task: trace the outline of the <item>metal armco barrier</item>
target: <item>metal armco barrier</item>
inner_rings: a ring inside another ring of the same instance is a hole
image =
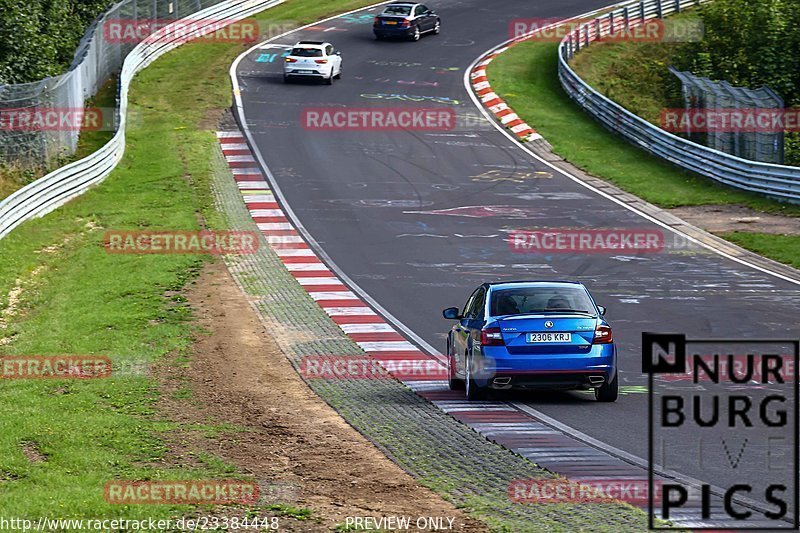
[[[760,163],[739,158],[692,142],[667,132],[632,113],[599,93],[582,80],[568,65],[575,54],[600,38],[644,23],[708,1],[704,0],[646,0],[639,2],[632,2],[577,26],[560,42],[558,73],[562,86],[572,99],[608,129],[621,135],[631,142],[649,152],[679,166],[733,187],[763,194],[773,198],[794,203],[800,203],[800,167]]]
[[[10,195],[0,202],[0,239],[26,220],[47,214],[82,193],[108,176],[124,154],[129,87],[134,75],[164,54],[187,42],[186,35],[176,35],[169,24],[133,48],[124,60],[120,74],[119,89],[119,124],[113,138],[99,150],[88,156],[56,170]],[[205,21],[213,27],[219,28],[221,19],[228,24],[245,18],[263,10],[281,4],[285,0],[226,0],[191,15],[191,20],[200,29]]]

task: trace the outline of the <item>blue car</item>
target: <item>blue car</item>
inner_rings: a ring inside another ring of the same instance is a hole
[[[618,396],[618,383],[616,350],[610,325],[604,318],[605,308],[597,305],[585,286],[575,282],[520,281],[483,284],[472,293],[462,311],[454,306],[443,311],[444,318],[457,321],[446,337],[450,389],[465,390],[468,400],[482,400],[489,390],[518,389],[593,390],[598,401],[615,402]]]

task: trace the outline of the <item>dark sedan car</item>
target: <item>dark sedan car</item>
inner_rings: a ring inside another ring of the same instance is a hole
[[[427,33],[439,34],[441,25],[440,18],[436,13],[424,5],[410,2],[395,2],[387,5],[381,13],[374,19],[373,32],[378,40],[394,37],[401,38],[407,38],[415,41],[419,40],[422,34]]]

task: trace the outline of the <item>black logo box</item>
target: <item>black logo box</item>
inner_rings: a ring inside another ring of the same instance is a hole
[[[794,455],[793,471],[794,491],[794,516],[792,526],[779,529],[800,529],[800,425],[797,420],[800,401],[800,340],[774,339],[694,339],[688,340],[684,334],[669,334],[642,332],[642,371],[648,375],[648,473],[649,480],[648,493],[649,502],[648,509],[649,529],[658,531],[681,530],[685,527],[656,527],[654,520],[654,432],[653,418],[654,408],[654,374],[685,374],[687,370],[687,344],[749,344],[779,344],[793,346],[794,370],[793,388],[794,404],[794,439],[793,443]],[[745,531],[775,531],[775,528],[749,527],[733,528],[727,527],[728,530],[733,529]],[[692,526],[691,530],[718,530],[718,527],[702,527]],[[659,352],[657,358],[654,348],[658,348]]]

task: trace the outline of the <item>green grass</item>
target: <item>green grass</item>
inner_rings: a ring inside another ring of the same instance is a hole
[[[739,232],[731,232],[720,235],[724,238],[747,249],[791,266],[800,269],[800,236],[794,235],[780,235],[759,233]]]
[[[715,183],[711,180],[680,169],[633,146],[620,137],[611,133],[591,118],[567,96],[561,87],[557,74],[557,44],[529,41],[513,47],[499,56],[489,65],[488,76],[494,90],[504,98],[512,108],[550,142],[555,152],[576,166],[595,176],[605,179],[650,202],[666,208],[681,206],[720,204],[738,204],[769,212],[783,212],[800,215],[800,207],[781,204],[757,195],[735,190]]]
[[[192,280],[208,258],[188,255],[109,255],[101,245],[105,229],[199,229],[201,219],[212,228],[220,227],[220,216],[214,211],[209,185],[215,140],[213,130],[222,110],[230,105],[229,64],[245,47],[232,43],[192,43],[160,59],[137,77],[131,91],[131,112],[138,115],[139,127],[130,127],[125,156],[111,176],[102,184],[47,216],[24,224],[0,242],[0,313],[10,310],[12,288],[22,290],[11,314],[0,314],[0,354],[94,354],[111,357],[113,364],[154,363],[169,353],[183,359],[196,331],[184,297],[176,293]],[[212,455],[197,452],[198,463],[172,466],[164,438],[175,431],[225,432],[231,429],[225,424],[183,428],[160,418],[154,407],[159,395],[155,382],[145,375],[78,381],[3,381],[0,394],[0,516],[34,517],[163,517],[186,513],[189,508],[172,506],[111,506],[103,500],[103,484],[112,479],[171,479],[231,477],[232,467]],[[369,2],[352,0],[320,3],[315,0],[295,0],[259,15],[260,22],[307,22]],[[44,461],[30,461],[23,452],[25,442],[43,454]],[[84,153],[103,141],[100,134],[82,140]]]
[[[577,167],[663,208],[711,205],[743,205],[759,211],[800,217],[800,206],[780,203],[764,197],[720,185],[707,178],[685,171],[647,153],[607,130],[587,114],[567,96],[561,87],[557,74],[557,44],[528,41],[513,47],[493,60],[488,69],[488,76],[493,88],[518,114],[547,139],[555,152]],[[795,265],[800,262],[799,249],[788,245],[778,236],[763,235],[760,239],[730,238],[734,242],[776,260]],[[613,50],[618,44],[604,44],[607,50]]]

